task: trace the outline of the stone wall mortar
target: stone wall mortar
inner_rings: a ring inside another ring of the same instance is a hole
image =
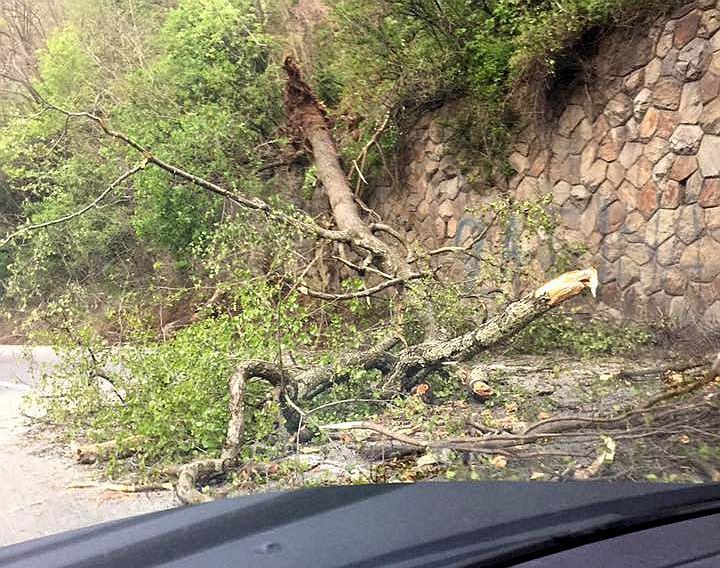
[[[645,321],[668,317],[681,323],[700,322],[713,328],[720,328],[720,1],[701,0],[684,6],[630,37],[625,31],[603,40],[594,63],[594,80],[571,89],[545,118],[520,132],[511,145],[509,160],[517,174],[509,180],[507,189],[518,199],[536,198],[552,192],[552,208],[560,223],[551,243],[555,254],[570,243],[582,242],[588,249],[586,261],[599,267],[602,305],[618,317]],[[464,243],[482,224],[472,208],[497,198],[497,192],[479,192],[471,182],[473,171],[464,171],[448,153],[453,133],[443,123],[442,116],[425,115],[406,135],[400,188],[382,187],[372,195],[370,204],[384,219],[403,219],[406,239],[430,247]],[[550,255],[541,252],[537,271],[550,270]]]

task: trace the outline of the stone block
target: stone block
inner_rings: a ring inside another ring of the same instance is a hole
[[[441,217],[438,217],[434,220],[433,224],[435,237],[438,239],[444,239],[446,232],[446,223]]]
[[[676,235],[684,244],[689,245],[696,241],[700,236],[704,229],[704,211],[700,208],[694,205],[688,205],[681,208],[676,228]]]
[[[633,102],[626,94],[621,92],[614,96],[607,104],[604,111],[604,115],[610,126],[615,127],[625,124],[633,114]]]
[[[655,135],[661,138],[669,139],[679,124],[679,117],[677,113],[669,111],[659,111],[658,124]]]
[[[629,169],[638,159],[642,154],[644,149],[642,144],[635,142],[626,142],[623,147],[618,158],[618,159],[624,168]]]
[[[710,178],[704,180],[702,189],[698,198],[698,204],[704,208],[711,208],[720,206],[720,178]]]
[[[683,48],[696,36],[701,23],[702,13],[698,10],[693,10],[678,21],[675,29],[674,36],[673,45],[678,48]]]
[[[600,160],[595,160],[587,170],[581,171],[581,182],[587,186],[592,191],[596,190],[606,179],[607,166],[608,166],[607,162]]]
[[[653,248],[656,248],[674,235],[676,222],[679,217],[679,211],[675,209],[659,209],[649,220],[646,226],[645,237],[645,242]]]
[[[615,161],[608,165],[606,177],[609,182],[615,187],[619,186],[625,178],[625,174],[626,170],[619,162]]]
[[[647,65],[645,69],[644,80],[645,85],[649,87],[653,87],[659,79],[661,75],[662,67],[662,59],[656,57]]]
[[[672,48],[668,53],[662,60],[661,73],[661,77],[675,77],[681,81],[684,79],[681,74],[676,71],[676,67],[678,59],[679,54],[679,50],[676,48]]]
[[[705,311],[702,317],[702,321],[706,329],[712,330],[714,332],[720,330],[720,302],[716,301],[709,307]]]
[[[684,295],[688,284],[687,276],[681,271],[675,268],[672,268],[662,273],[661,279],[663,290],[668,294],[672,296],[680,296]]]
[[[712,282],[720,273],[720,243],[707,236],[696,241],[687,247],[681,256],[678,267],[687,273],[691,281],[705,283]]]
[[[720,206],[715,208],[709,208],[704,210],[704,221],[708,234],[713,237],[716,241],[720,242]]]
[[[437,173],[438,169],[438,161],[433,161],[435,160],[430,159],[426,156],[424,162],[424,170],[426,179],[428,180],[432,179],[435,174]]]
[[[657,132],[660,118],[662,113],[652,106],[644,115],[639,125],[637,136],[639,140],[646,141],[650,139]]]
[[[604,286],[599,287],[602,289],[603,287],[611,282],[614,282],[616,278],[616,269],[615,265],[611,263],[606,263],[604,262],[599,264],[598,271],[598,277],[599,283]]]
[[[653,137],[645,146],[643,155],[647,157],[651,162],[656,163],[669,152],[669,142],[663,138]]]
[[[668,180],[663,184],[659,204],[661,209],[676,209],[684,202],[684,186],[675,181]]]
[[[699,126],[682,124],[676,128],[670,139],[670,149],[678,154],[685,155],[691,155],[697,153],[703,136],[703,131]]]
[[[644,186],[651,178],[653,171],[653,164],[648,159],[641,155],[639,158],[626,173],[626,176],[629,181],[638,188]]]
[[[677,110],[679,107],[683,86],[682,82],[673,77],[662,77],[655,86],[653,93],[653,105],[659,109],[672,110]]]
[[[628,243],[628,244],[623,255],[639,266],[645,266],[652,258],[651,250],[643,243]]]
[[[640,275],[641,271],[639,266],[626,257],[621,257],[616,264],[616,283],[621,290],[624,290],[633,284],[640,281]]]
[[[700,79],[707,67],[710,60],[711,51],[708,41],[702,38],[697,37],[689,42],[678,54],[677,61],[674,67],[674,74],[676,78],[685,81],[694,81]]]
[[[627,212],[623,204],[619,200],[612,203],[607,207],[600,211],[597,218],[596,226],[599,233],[605,235],[617,231],[622,225],[625,219]]]
[[[720,93],[720,76],[711,71],[707,71],[700,80],[700,97],[704,105],[715,99]]]
[[[650,301],[648,297],[662,291],[661,271],[658,270],[657,265],[642,267],[640,271],[640,281],[639,286],[640,298],[646,301]],[[644,317],[648,316],[645,311],[637,315]]]
[[[650,181],[639,190],[636,208],[642,214],[645,219],[650,219],[659,208],[659,194],[657,186],[654,182]]]
[[[662,34],[658,41],[656,45],[655,55],[661,59],[665,58],[673,46],[674,40],[672,31]]]
[[[553,203],[558,205],[562,205],[566,202],[570,195],[572,187],[570,184],[563,180],[557,182],[553,188]]]
[[[627,242],[622,234],[618,232],[616,232],[605,235],[600,244],[599,252],[602,257],[610,263],[614,263],[619,258],[624,255],[627,246]]]
[[[654,321],[664,317],[669,313],[671,297],[661,290],[647,297],[646,314],[651,321]]]
[[[447,222],[446,233],[446,237],[451,239],[455,237],[457,230],[457,225],[458,225],[456,217],[451,217]]]
[[[623,181],[617,190],[618,199],[621,201],[628,211],[631,211],[635,209],[637,205],[638,192],[638,188],[628,181]]]
[[[585,111],[580,105],[569,105],[562,114],[558,122],[557,129],[557,133],[568,138],[572,132],[582,120],[585,116]]]
[[[720,156],[720,136],[710,135],[705,135],[702,140],[698,153],[698,158],[700,170],[704,177],[716,177],[720,176],[720,159],[717,157]]]
[[[584,146],[587,142],[593,138],[593,130],[591,122],[587,118],[583,118],[573,131],[570,137],[570,144],[572,148],[578,148]]]
[[[696,124],[701,116],[703,111],[703,104],[700,89],[700,81],[693,81],[695,82],[686,83],[683,88],[678,114],[681,124]]]
[[[704,180],[702,174],[699,169],[685,181],[685,203],[689,204],[696,203],[700,194]]]
[[[715,135],[720,134],[720,98],[716,98],[706,105],[705,106],[703,112],[699,119],[699,123],[704,132]]]
[[[552,149],[553,156],[562,161],[570,154],[571,144],[569,139],[559,135],[556,135],[552,137],[551,151]]]
[[[685,244],[675,237],[671,237],[659,246],[656,253],[656,259],[659,265],[666,267],[672,266],[678,263],[682,254],[686,248]]]
[[[536,177],[540,176],[544,172],[549,161],[551,155],[550,151],[545,150],[539,152],[532,162],[529,172],[528,172],[530,176]]]
[[[455,211],[452,201],[446,200],[441,203],[438,209],[438,214],[445,220],[449,219],[454,216]]]
[[[446,180],[438,184],[438,194],[452,200],[456,198],[460,190],[460,178],[456,176]],[[526,177],[521,184],[525,183]]]
[[[639,69],[628,76],[625,80],[623,84],[625,90],[628,94],[632,94],[636,93],[639,88],[644,84],[644,69]]]
[[[673,153],[669,153],[655,164],[652,171],[652,180],[656,183],[660,183],[668,178],[675,160],[675,156]]]
[[[647,112],[651,108],[653,97],[653,93],[651,89],[647,88],[643,88],[635,97],[633,101],[633,116],[638,122],[642,121]]]
[[[625,222],[621,228],[621,231],[626,237],[629,242],[644,242],[644,233],[646,221],[645,219],[639,211],[633,211],[627,215]]]
[[[697,158],[694,156],[678,156],[674,161],[669,174],[669,179],[679,182],[682,182],[688,179],[698,168]]]
[[[700,25],[697,33],[698,37],[708,39],[713,36],[718,29],[720,29],[720,10],[716,9],[711,9],[706,11],[702,15]]]

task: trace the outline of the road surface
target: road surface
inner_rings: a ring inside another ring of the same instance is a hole
[[[179,504],[172,492],[157,492],[138,494],[111,493],[97,487],[73,489],[68,486],[98,482],[97,471],[91,467],[78,465],[73,460],[59,452],[57,446],[51,445],[34,436],[28,436],[29,427],[28,420],[19,413],[23,395],[31,388],[34,381],[31,365],[23,356],[23,348],[19,346],[0,346],[0,547],[42,536],[148,512],[170,508]],[[33,366],[53,364],[56,359],[51,349],[39,347],[32,350]]]

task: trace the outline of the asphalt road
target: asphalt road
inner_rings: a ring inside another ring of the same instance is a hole
[[[134,494],[107,492],[102,487],[72,488],[68,486],[83,484],[98,484],[97,469],[79,465],[41,437],[29,435],[29,422],[21,413],[22,399],[35,382],[32,368],[41,365],[53,365],[57,360],[50,348],[32,348],[32,363],[24,358],[22,346],[0,346],[0,547],[30,539],[98,523],[169,508],[180,505],[172,492],[157,492]]]

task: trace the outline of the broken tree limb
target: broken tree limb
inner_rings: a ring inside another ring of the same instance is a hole
[[[416,439],[394,431],[390,430],[379,424],[367,421],[355,421],[351,422],[335,423],[320,426],[322,430],[343,431],[358,429],[364,429],[373,431],[400,442],[406,444],[420,448],[424,448],[428,446],[428,442]]]
[[[388,380],[389,384],[395,382],[408,388],[419,373],[438,368],[441,363],[451,360],[461,361],[469,359],[481,351],[495,345],[508,338],[551,309],[570,298],[588,289],[595,297],[598,283],[597,271],[593,268],[584,270],[574,271],[563,274],[550,281],[535,291],[514,302],[507,305],[504,310],[474,330],[448,341],[421,344],[411,348],[400,354],[396,365]]]

